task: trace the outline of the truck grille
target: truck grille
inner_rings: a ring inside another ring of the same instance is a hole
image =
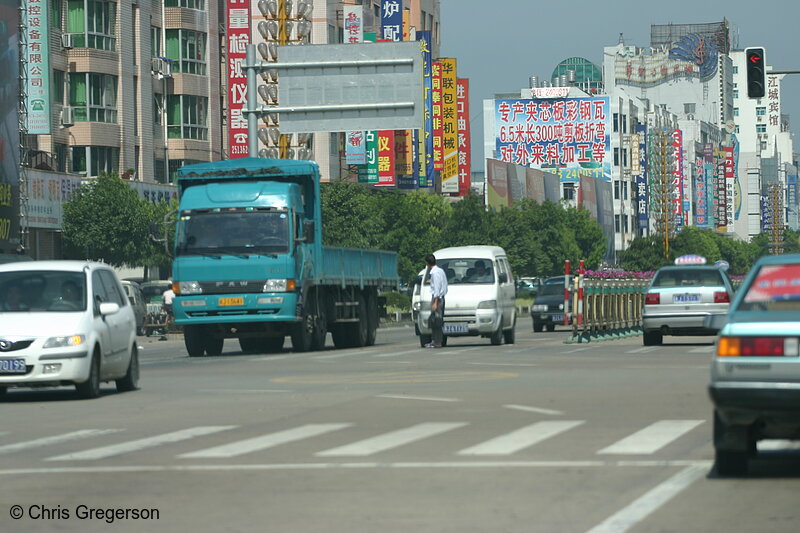
[[[255,280],[253,281],[245,281],[199,282],[204,294],[232,294],[261,293],[266,280]]]

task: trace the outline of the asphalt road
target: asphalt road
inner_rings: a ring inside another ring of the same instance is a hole
[[[180,340],[141,339],[142,389],[120,395],[107,383],[99,400],[77,400],[72,390],[10,391],[0,406],[0,531],[383,532],[796,532],[800,526],[800,453],[769,442],[744,479],[720,479],[713,470],[710,403],[706,392],[712,338],[666,338],[664,347],[642,347],[641,336],[586,344],[565,344],[566,330],[534,334],[527,320],[518,325],[515,345],[491,346],[486,338],[451,339],[448,348],[421,350],[411,328],[380,329],[377,346],[361,349],[333,350],[294,355],[289,349],[269,355],[242,355],[235,341],[227,341],[223,356],[189,359]]]

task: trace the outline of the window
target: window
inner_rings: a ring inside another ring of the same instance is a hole
[[[738,107],[734,107],[733,110],[733,115],[734,117],[738,117],[739,115],[739,109]]]
[[[625,168],[629,167],[628,166],[628,152],[626,148],[622,148],[622,166]]]
[[[205,0],[164,0],[164,7],[179,7],[198,10],[205,11]]]
[[[69,82],[69,105],[74,108],[74,120],[79,121],[86,121],[116,123],[117,119],[116,101],[117,83],[117,76],[93,73],[70,73]]]
[[[622,185],[622,195],[624,200],[628,200],[628,182],[623,180]]]
[[[52,81],[52,91],[53,103],[58,104],[64,104],[64,98],[65,72],[60,70],[55,70],[55,68],[52,72],[53,76]]]
[[[619,233],[620,231],[620,215],[614,215],[615,223],[615,232]]]
[[[627,119],[627,115],[622,114],[624,115],[621,115],[621,119],[622,133],[627,133],[628,131]]]
[[[171,29],[166,31],[166,57],[174,61],[175,72],[204,75],[206,74],[206,35],[205,33],[182,29]]]
[[[760,106],[762,107],[756,107],[756,115],[759,116],[764,116],[766,113],[766,107],[764,106]]]
[[[614,166],[619,166],[619,148],[613,148],[613,162]]]
[[[77,173],[83,173],[88,176],[97,176],[102,172],[118,172],[119,149],[115,147],[93,146],[72,146],[72,172]]]
[[[56,28],[60,29],[62,20],[62,6],[60,1],[54,1],[56,2],[51,2],[49,6],[51,10],[51,28]]]
[[[614,194],[614,199],[619,201],[620,197],[620,183],[618,180],[614,180],[613,184]]]
[[[738,66],[735,66],[735,64],[732,68],[732,72],[733,74],[737,74],[738,72]]]
[[[619,130],[619,114],[617,113],[613,113],[612,124],[613,133],[614,132],[618,132]]]
[[[67,6],[68,10],[66,25],[66,33],[75,34],[74,41],[76,47],[84,47],[115,51],[116,47],[115,27],[116,15],[116,3],[104,0],[68,0]]]
[[[207,140],[207,98],[193,95],[169,95],[167,103],[168,137],[176,138]]]
[[[756,127],[756,132],[759,133],[765,133],[767,128],[766,124],[757,124]]]
[[[151,26],[151,57],[159,57],[163,55],[162,51],[162,47],[161,38],[162,37],[161,28],[155,26]]]
[[[739,98],[739,93],[738,89],[734,89],[732,93],[734,99],[735,98]]]
[[[696,108],[696,104],[694,103],[684,103],[684,113],[687,114],[695,113]]]

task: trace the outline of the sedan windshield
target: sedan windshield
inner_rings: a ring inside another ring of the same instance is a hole
[[[0,312],[61,312],[82,311],[86,310],[86,290],[85,275],[80,272],[46,271],[15,271],[0,273]]]
[[[177,246],[177,255],[217,255],[225,253],[261,253],[265,254],[286,253],[289,249],[289,221],[287,211],[271,209],[247,209],[230,209],[193,212],[185,212],[181,214],[178,231]]]

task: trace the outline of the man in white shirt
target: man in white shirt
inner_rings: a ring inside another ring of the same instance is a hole
[[[445,296],[447,292],[448,285],[445,271],[436,265],[436,257],[432,254],[425,255],[425,262],[430,280],[431,302],[431,308],[432,312],[430,322],[432,334],[432,342],[426,345],[426,347],[435,348],[441,348],[443,340],[443,322],[445,303]]]
[[[173,309],[173,300],[176,295],[171,286],[162,293],[162,303],[163,307],[167,314],[172,315]]]

